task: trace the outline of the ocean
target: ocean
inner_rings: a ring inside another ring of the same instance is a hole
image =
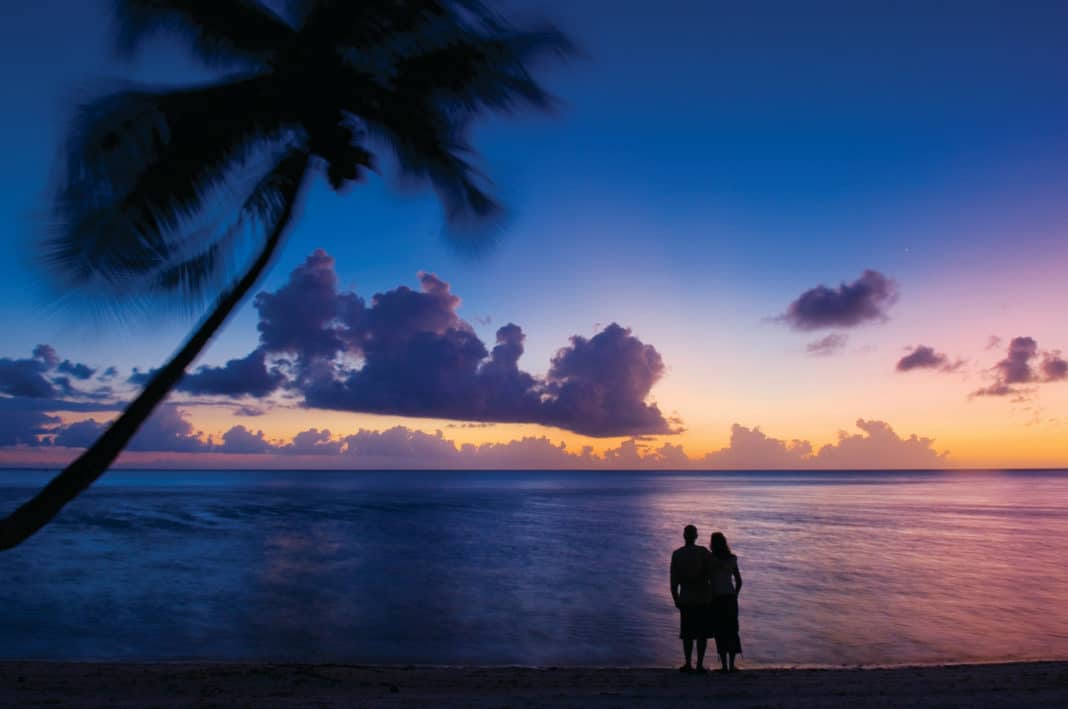
[[[687,523],[698,525],[701,544],[716,530],[724,531],[738,556],[745,583],[740,596],[743,666],[836,666],[1068,658],[1068,471],[793,473],[146,471],[111,471],[36,536],[0,558],[0,658],[99,660],[241,659],[313,662],[511,665],[671,665],[679,663],[678,618],[668,590],[668,563]],[[51,476],[47,471],[0,471],[0,511],[5,514]]]

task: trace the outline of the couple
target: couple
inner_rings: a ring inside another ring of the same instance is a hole
[[[708,638],[714,636],[724,672],[736,672],[735,657],[742,652],[739,634],[737,595],[743,585],[736,556],[731,552],[724,535],[718,531],[711,536],[710,550],[697,545],[698,532],[695,526],[687,524],[683,533],[685,544],[673,553],[671,561],[670,581],[673,600],[680,613],[680,637],[683,642],[685,662],[679,671],[705,673],[703,664]],[[697,662],[695,669],[692,664],[694,640],[697,646]]]

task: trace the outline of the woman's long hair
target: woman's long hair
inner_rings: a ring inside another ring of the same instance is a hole
[[[717,559],[724,560],[730,559],[733,555],[730,549],[725,536],[722,532],[716,532],[712,534],[710,546],[713,553]]]

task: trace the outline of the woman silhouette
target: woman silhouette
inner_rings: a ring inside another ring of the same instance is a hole
[[[711,535],[710,547],[713,558],[711,581],[713,596],[711,617],[717,651],[720,656],[723,672],[737,672],[735,662],[736,655],[742,652],[739,633],[738,608],[737,598],[743,582],[739,569],[737,557],[731,552],[724,534],[717,532]]]

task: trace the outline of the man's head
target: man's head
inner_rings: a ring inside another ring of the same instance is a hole
[[[697,528],[693,525],[687,525],[684,529],[683,535],[685,542],[689,545],[694,544],[698,536],[698,532]]]

